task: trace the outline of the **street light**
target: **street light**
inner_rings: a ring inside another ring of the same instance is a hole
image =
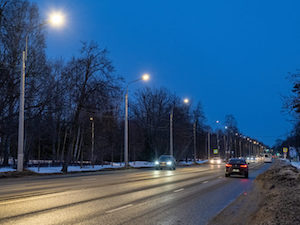
[[[17,169],[19,172],[23,172],[24,150],[24,106],[25,98],[24,100],[25,92],[25,72],[27,56],[27,52],[28,34],[26,36],[25,50],[22,51],[22,64],[21,69],[20,90],[20,96],[19,117],[18,138],[18,162]],[[64,20],[63,19],[62,14],[51,14],[50,19],[41,24],[33,28],[36,28],[40,26],[43,26],[48,24],[57,26],[62,25]]]
[[[171,108],[170,117],[170,155],[174,156],[172,155],[174,154],[173,147],[173,121],[174,111],[174,107]],[[183,101],[184,104],[189,104],[190,100],[188,98],[184,98]]]
[[[94,118],[92,117],[90,117],[92,132],[91,131],[92,141],[91,156],[91,160],[92,168],[94,168]]]
[[[189,104],[189,100],[190,99],[186,98],[182,101],[186,104]]]
[[[197,124],[197,120],[195,117],[195,120],[193,124],[193,140],[194,144],[193,142],[194,157],[194,163],[196,163],[197,158],[196,156],[197,152],[196,148],[197,144],[196,139],[196,132]],[[186,97],[183,101],[187,106],[190,102],[191,101],[187,98]]]
[[[142,75],[141,78],[138,79],[128,83],[126,88],[125,99],[125,109],[124,134],[124,159],[125,167],[126,169],[129,165],[128,158],[128,89],[129,85],[130,85],[137,82],[142,81],[147,81],[150,79],[150,75],[146,73]]]
[[[49,17],[48,23],[55,27],[60,27],[65,23],[65,19],[64,15],[60,12],[52,12]]]

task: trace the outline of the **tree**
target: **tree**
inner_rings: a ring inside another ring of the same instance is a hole
[[[2,141],[1,152],[4,158],[3,163],[8,164],[8,157],[16,155],[17,124],[19,104],[19,88],[20,80],[22,52],[25,48],[26,36],[28,37],[28,53],[26,73],[25,118],[33,118],[37,108],[41,106],[40,98],[35,91],[38,87],[40,77],[47,76],[44,35],[42,27],[38,26],[41,22],[36,4],[23,0],[14,0],[10,1],[1,1],[0,4],[1,21],[0,26],[0,86],[0,123],[1,131],[0,136]],[[26,139],[25,146],[29,146],[26,142],[30,139]],[[28,125],[25,120],[25,127]]]

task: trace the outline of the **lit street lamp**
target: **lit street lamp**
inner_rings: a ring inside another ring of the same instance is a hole
[[[140,81],[147,81],[150,79],[150,75],[148,74],[143,74],[141,78],[138,79],[128,83],[126,88],[125,99],[125,110],[124,133],[124,159],[125,167],[126,169],[129,165],[128,158],[128,89],[129,85]]]
[[[170,114],[170,154],[172,157],[174,153],[173,146],[173,121],[174,111],[174,107],[172,107]],[[188,104],[189,104],[189,100],[190,99],[186,98],[184,100],[183,98],[183,103]]]
[[[22,55],[21,77],[20,82],[20,96],[19,117],[18,138],[18,162],[17,169],[19,172],[23,172],[24,150],[24,110],[25,82],[25,72],[27,56],[27,52],[28,34],[26,36],[25,50],[23,50]],[[60,26],[64,23],[64,19],[61,13],[55,13],[57,14],[52,14],[50,15],[50,19],[39,25],[33,28],[35,28],[49,24],[55,26]]]

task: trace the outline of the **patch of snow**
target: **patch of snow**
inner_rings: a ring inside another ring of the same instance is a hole
[[[185,166],[186,164],[186,166],[188,165],[192,165],[195,163],[192,161],[186,161],[188,162],[184,161],[180,161],[176,164],[179,165]]]
[[[300,162],[291,162],[291,165],[299,169],[300,169]]]
[[[4,168],[0,168],[0,173],[3,172],[11,172],[16,171],[16,170],[9,167],[2,167]]]
[[[195,162],[197,162],[197,164],[202,164],[208,162],[208,160],[199,160]]]
[[[94,168],[91,166],[85,166],[81,168],[79,167],[81,166],[68,166],[68,172],[72,172],[87,171],[95,171],[110,168],[121,168],[120,163],[116,163],[112,165],[102,165],[104,166],[99,165],[95,165]],[[27,168],[27,169],[37,173],[61,173],[61,171],[62,167],[60,166],[58,167],[40,167],[40,170],[38,170],[38,167],[31,167]]]
[[[154,162],[142,161],[134,161],[136,162],[131,162],[128,164],[132,167],[136,168],[149,167],[154,167],[154,165],[155,167]]]

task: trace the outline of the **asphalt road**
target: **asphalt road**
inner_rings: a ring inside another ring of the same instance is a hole
[[[224,171],[225,165],[220,166],[214,165],[205,165],[179,168],[175,171],[158,171],[151,169],[138,169],[66,175],[0,179],[0,224],[88,224],[101,224],[105,225],[118,224],[130,224],[139,225],[144,224],[163,225],[176,224],[180,225],[205,224],[221,210],[242,193],[246,194],[251,187],[252,182],[257,175],[267,169],[269,165],[261,163],[250,164],[249,179],[239,178],[224,178]]]

